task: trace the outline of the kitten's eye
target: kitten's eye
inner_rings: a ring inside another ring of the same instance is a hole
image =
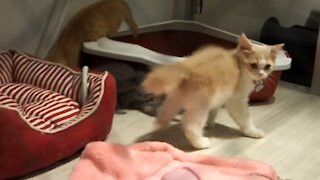
[[[269,64],[265,65],[264,70],[270,70],[271,66],[272,65]]]
[[[251,62],[250,67],[254,69],[258,69],[258,65],[256,63],[252,63]]]

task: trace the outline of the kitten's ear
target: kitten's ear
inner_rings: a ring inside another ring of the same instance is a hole
[[[273,45],[271,51],[271,52],[276,54],[277,53],[281,50],[282,50],[284,46],[283,42],[282,44]]]
[[[271,46],[271,56],[273,60],[275,60],[277,55],[279,51],[283,49],[284,45],[285,44],[279,44]]]
[[[244,52],[247,51],[251,51],[252,49],[252,44],[250,40],[248,39],[244,33],[241,33],[240,37],[239,38],[239,43],[238,45],[241,50],[244,50]]]

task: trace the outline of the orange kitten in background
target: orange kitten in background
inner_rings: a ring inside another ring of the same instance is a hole
[[[79,11],[70,21],[65,27],[57,41],[51,49],[48,54],[46,59],[52,62],[55,62],[66,65],[70,67],[78,67],[79,63],[82,44],[87,41],[95,41],[103,37],[107,37],[112,38],[117,32],[122,22],[125,21],[133,32],[133,36],[136,37],[138,34],[138,28],[133,18],[130,10],[128,6],[125,1],[119,0],[103,0],[92,4],[85,8]]]
[[[182,119],[182,124],[185,135],[192,145],[196,148],[207,148],[211,145],[209,138],[203,136],[203,129],[208,119],[208,125],[213,125],[216,112],[220,107],[224,105],[230,115],[240,128],[243,133],[247,136],[255,138],[260,138],[264,136],[264,132],[255,127],[249,115],[248,104],[248,98],[255,86],[254,81],[266,79],[271,72],[274,64],[277,53],[282,49],[283,44],[271,46],[254,44],[243,34],[240,35],[237,49],[231,50],[227,50],[219,47],[209,46],[199,50],[182,62],[158,67],[148,74],[142,85],[144,89],[147,93],[151,93],[157,96],[164,94],[168,96],[159,111],[157,119],[157,123],[161,126],[167,126],[170,121],[181,109],[185,110]]]

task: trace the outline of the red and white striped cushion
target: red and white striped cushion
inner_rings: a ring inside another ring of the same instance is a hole
[[[23,118],[29,125],[35,129],[48,130],[54,129],[71,120],[72,119],[76,118],[80,111],[78,103],[67,97],[58,93],[56,93],[50,90],[46,90],[25,84],[10,83],[0,86],[0,99],[6,100],[3,102],[9,102],[3,105],[12,108],[16,108],[20,113]]]
[[[108,75],[108,73],[104,73],[99,75],[88,73],[88,99],[84,105],[83,103],[81,109],[78,104],[81,99],[81,74],[67,67],[48,62],[42,60],[28,55],[20,51],[8,50],[10,51],[0,53],[0,85],[7,98],[9,97],[17,102],[17,108],[14,109],[18,111],[22,118],[34,129],[44,133],[56,133],[68,128],[82,121],[92,114],[99,106],[105,87],[104,86],[104,82]],[[53,103],[52,98],[59,100],[59,103],[63,103],[70,114],[63,112],[63,107],[60,107],[62,111],[61,113],[65,115],[65,120],[59,113],[55,114],[57,116],[45,116],[45,111],[39,115],[35,113],[31,113],[27,110],[34,106],[40,108],[48,103]],[[76,108],[80,109],[77,116],[73,116]],[[68,99],[68,102],[60,102],[59,97],[63,97],[64,100]],[[13,108],[9,106],[0,104],[0,107]],[[6,69],[3,72],[2,68]]]
[[[0,92],[0,107],[3,107],[10,108],[14,109],[18,107],[18,105],[17,101],[11,98],[11,97],[4,94]]]
[[[80,95],[79,93],[81,80],[81,76],[77,75],[69,69],[56,65],[57,64],[46,63],[42,60],[36,59],[28,56],[24,54],[17,53],[13,55],[14,67],[15,67],[13,72],[14,76],[14,82],[21,83],[31,84],[37,87],[54,91],[71,98],[79,102]]]

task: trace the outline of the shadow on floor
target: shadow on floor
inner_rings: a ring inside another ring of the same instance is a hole
[[[179,123],[178,124],[174,124],[168,127],[160,129],[142,136],[137,139],[136,142],[151,141],[156,141],[165,142],[170,144],[179,149],[183,150],[187,152],[191,152],[196,150],[198,149],[193,148],[190,144],[186,138],[182,129]],[[223,139],[232,139],[242,137],[242,135],[240,131],[236,129],[228,127],[224,125],[220,124],[215,124],[215,127],[205,128],[205,136]]]

